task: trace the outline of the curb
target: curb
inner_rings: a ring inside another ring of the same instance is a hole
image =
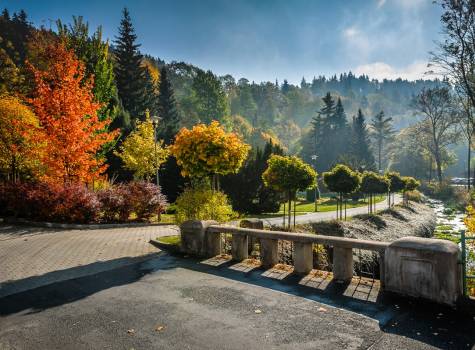
[[[172,253],[180,253],[181,251],[181,247],[176,245],[167,243],[161,242],[155,239],[151,239],[150,238],[149,243],[160,249],[165,250]]]
[[[106,224],[68,224],[64,223],[44,222],[29,221],[29,220],[18,218],[1,218],[0,223],[16,224],[23,225],[38,227],[52,228],[73,229],[83,230],[100,229],[123,228],[145,227],[156,226],[172,226],[175,224],[169,223],[128,223]]]

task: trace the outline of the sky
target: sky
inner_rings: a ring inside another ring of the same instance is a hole
[[[398,77],[411,80],[425,77],[429,52],[435,49],[435,41],[439,40],[441,8],[430,0],[167,0],[137,0],[133,1],[115,0],[0,0],[0,7],[13,12],[24,8],[33,24],[55,28],[55,20],[59,18],[66,23],[72,22],[72,15],[82,15],[89,23],[92,30],[101,24],[106,38],[114,39],[124,6],[128,7],[143,52],[168,61],[184,61],[212,71],[218,75],[231,74],[237,79],[244,77],[255,82],[287,79],[290,83],[299,83],[303,76],[309,81],[313,76],[338,74],[350,71],[379,79],[385,78],[394,79]]]

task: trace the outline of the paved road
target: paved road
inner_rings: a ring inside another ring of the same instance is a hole
[[[240,272],[233,270],[231,266],[210,266],[191,259],[176,258],[163,253],[159,258],[86,277],[59,283],[0,299],[0,349],[176,349],[260,349],[395,349],[471,349],[475,343],[475,322],[472,315],[457,314],[452,310],[434,305],[425,305],[420,301],[412,303],[391,299],[379,304],[357,301],[342,297],[325,298],[322,293],[314,288],[300,286],[292,279],[277,281],[262,276],[262,271]]]
[[[331,211],[329,212],[320,212],[312,213],[301,215],[296,216],[296,223],[301,224],[323,221],[331,220],[336,218],[336,211]],[[367,213],[367,206],[360,207],[347,209],[347,217]],[[282,225],[283,219],[282,217],[276,217],[272,218],[262,219],[266,225]],[[388,201],[384,200],[376,204],[376,211],[387,209],[388,207],[387,202]],[[402,195],[395,195],[395,204],[398,204],[402,202]]]
[[[174,226],[160,226],[128,227],[113,229],[85,230],[73,230],[38,228],[20,226],[0,225],[0,297],[57,281],[93,274],[127,264],[136,262],[158,252],[157,248],[148,243],[150,239],[165,235],[176,234],[178,228]]]

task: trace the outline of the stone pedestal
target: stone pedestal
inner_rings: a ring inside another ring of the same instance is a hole
[[[184,253],[201,257],[210,257],[209,254],[217,251],[218,242],[216,242],[217,238],[216,236],[208,238],[207,235],[206,230],[209,226],[218,224],[214,221],[206,221],[190,220],[185,222],[180,226],[181,244],[181,249]],[[208,248],[208,244],[212,246],[212,248]],[[220,254],[218,253],[214,255]]]
[[[244,260],[248,258],[248,236],[246,235],[233,234],[232,237],[232,259],[236,261],[240,261]]]
[[[351,248],[347,248],[333,247],[333,271],[334,279],[339,282],[350,282],[353,276],[353,253]]]
[[[294,262],[294,272],[298,274],[308,274],[313,268],[313,253],[312,249],[313,247],[312,243],[304,243],[294,242],[293,260]]]
[[[260,230],[264,229],[264,224],[262,220],[256,219],[245,219],[240,221],[239,226],[242,228],[260,229]],[[249,253],[253,251],[254,249],[254,245],[260,242],[259,241],[258,239],[253,237],[249,237],[248,240],[248,251]]]
[[[278,262],[278,240],[274,239],[261,239],[260,242],[260,251],[262,262],[262,266],[265,268],[270,268],[277,264]]]

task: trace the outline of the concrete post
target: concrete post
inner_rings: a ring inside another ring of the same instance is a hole
[[[210,232],[206,232],[206,257],[214,257],[221,254],[222,252],[222,243],[221,234],[219,233]]]
[[[313,244],[311,243],[304,243],[294,242],[293,260],[294,262],[294,272],[298,274],[308,274],[313,268],[313,250],[312,252]]]
[[[261,239],[260,242],[260,250],[262,262],[262,266],[265,268],[270,268],[277,264],[278,262],[278,240],[274,239]]]
[[[264,224],[262,220],[256,219],[245,219],[240,221],[239,226],[243,228],[259,229],[262,230],[264,229]],[[256,243],[258,243],[258,239],[254,237],[249,237],[248,240],[248,252],[252,252]]]
[[[379,257],[379,271],[380,277],[379,275],[380,281],[380,290],[384,290],[385,286],[385,261],[384,263],[385,257],[385,252],[381,251]]]
[[[217,224],[217,222],[213,221],[208,221],[190,220],[185,222],[180,225],[181,245],[181,250],[186,254],[188,254],[203,257],[207,256],[207,252],[206,231],[209,226]]]
[[[351,248],[347,248],[333,247],[333,270],[334,280],[342,282],[347,282],[351,281],[353,274],[353,254]]]
[[[248,236],[246,235],[234,234],[232,236],[232,248],[231,246],[232,254],[232,259],[236,261],[240,261],[244,260],[248,258]]]

